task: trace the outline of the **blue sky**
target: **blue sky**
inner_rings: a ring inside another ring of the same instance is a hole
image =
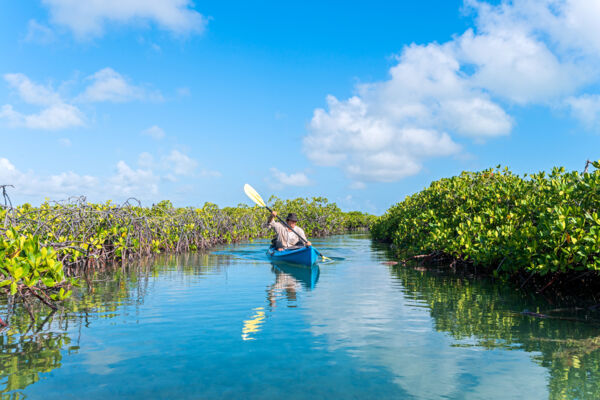
[[[9,193],[16,204],[85,194],[91,202],[138,197],[146,205],[166,198],[181,206],[199,206],[208,201],[224,206],[247,202],[241,186],[249,182],[265,197],[324,196],[344,208],[378,213],[439,178],[502,164],[521,174],[563,166],[581,171],[587,159],[597,159],[600,140],[600,25],[600,4],[582,0],[493,1],[349,2],[232,2],[173,0],[26,0],[2,4],[0,80],[0,184],[14,184]]]

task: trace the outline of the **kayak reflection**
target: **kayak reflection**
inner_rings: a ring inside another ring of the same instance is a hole
[[[315,288],[319,275],[319,269],[318,265],[306,266],[277,262],[272,262],[272,270],[276,275],[276,279],[274,283],[268,287],[267,292],[268,302],[271,307],[275,307],[277,297],[284,295],[288,302],[288,307],[296,307],[295,303],[297,299],[297,292],[302,289],[311,290]]]
[[[275,306],[278,297],[286,297],[288,307],[296,307],[297,295],[298,291],[314,289],[318,280],[320,270],[317,265],[310,266],[303,266],[285,263],[276,263],[272,262],[272,270],[276,276],[275,282],[267,287],[267,299],[269,307],[268,311],[272,311]],[[253,309],[253,315],[248,319],[243,321],[242,336],[242,340],[249,341],[256,339],[255,335],[259,333],[263,328],[268,316],[262,306]]]

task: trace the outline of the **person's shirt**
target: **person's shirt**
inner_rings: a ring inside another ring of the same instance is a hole
[[[301,245],[304,243],[298,238],[299,234],[306,242],[307,240],[304,230],[298,226],[294,227],[294,231],[298,234],[297,236],[294,232],[288,230],[282,223],[273,220],[267,225],[271,228],[277,233],[277,237],[276,248],[286,248],[291,247],[297,245]]]

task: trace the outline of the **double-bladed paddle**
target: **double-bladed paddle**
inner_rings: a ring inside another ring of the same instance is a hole
[[[265,208],[272,213],[274,211],[268,207],[262,198],[254,188],[248,184],[244,184],[244,190],[247,196],[258,205]],[[286,227],[296,234],[301,241],[306,245],[307,241],[303,238],[293,229],[277,214],[277,219]],[[317,254],[324,260],[331,260],[331,259],[323,255],[318,251],[314,249]]]

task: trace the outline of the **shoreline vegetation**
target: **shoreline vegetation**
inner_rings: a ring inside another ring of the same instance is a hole
[[[564,294],[592,301],[594,309],[599,307],[600,269],[600,162],[587,162],[584,172],[565,172],[564,168],[554,168],[550,174],[542,173],[521,177],[500,166],[478,172],[464,172],[460,175],[435,181],[427,188],[394,205],[380,218],[359,211],[345,212],[325,198],[282,200],[272,196],[268,202],[282,214],[296,212],[308,237],[318,237],[364,229],[369,230],[374,240],[390,244],[392,252],[401,265],[434,265],[454,271],[465,271],[470,274],[491,277],[540,293]],[[36,207],[26,204],[13,207],[6,193],[6,186],[1,186],[6,204],[0,206],[0,293],[22,304],[34,320],[33,302],[37,300],[54,310],[72,293],[71,289],[87,271],[163,253],[172,254],[205,250],[218,245],[271,236],[271,231],[265,226],[266,214],[259,206],[220,207],[209,202],[200,208],[175,208],[168,199],[144,208],[136,198],[119,205],[109,202],[102,204],[88,203],[84,197],[58,202],[47,201]],[[0,319],[0,328],[6,323]]]
[[[500,166],[479,172],[464,172],[460,175],[435,181],[426,189],[406,198],[392,207],[372,225],[371,234],[375,240],[389,243],[400,264],[414,263],[443,265],[452,270],[460,269],[478,275],[487,275],[503,281],[512,281],[519,287],[541,293],[549,290],[557,294],[571,295],[595,302],[595,307],[599,306],[598,290],[600,285],[600,162],[587,161],[584,172],[567,172],[561,167],[554,168],[550,174],[542,173],[521,177]],[[595,170],[588,172],[590,165]]]
[[[131,198],[119,206],[110,202],[102,204],[88,203],[84,197],[71,199],[64,202],[45,202],[36,207],[26,204],[13,207],[5,195],[5,205],[0,206],[0,292],[22,303],[33,320],[33,300],[37,299],[53,310],[57,309],[61,301],[70,296],[72,287],[86,271],[162,253],[174,253],[201,251],[218,245],[271,236],[271,232],[265,225],[267,214],[258,206],[251,207],[241,204],[236,207],[221,208],[209,202],[200,208],[175,208],[168,199],[148,207],[142,207],[139,201]],[[369,228],[376,217],[360,212],[344,212],[335,204],[322,197],[307,199],[281,200],[273,196],[269,201],[281,213],[296,212],[308,236],[316,237]]]

